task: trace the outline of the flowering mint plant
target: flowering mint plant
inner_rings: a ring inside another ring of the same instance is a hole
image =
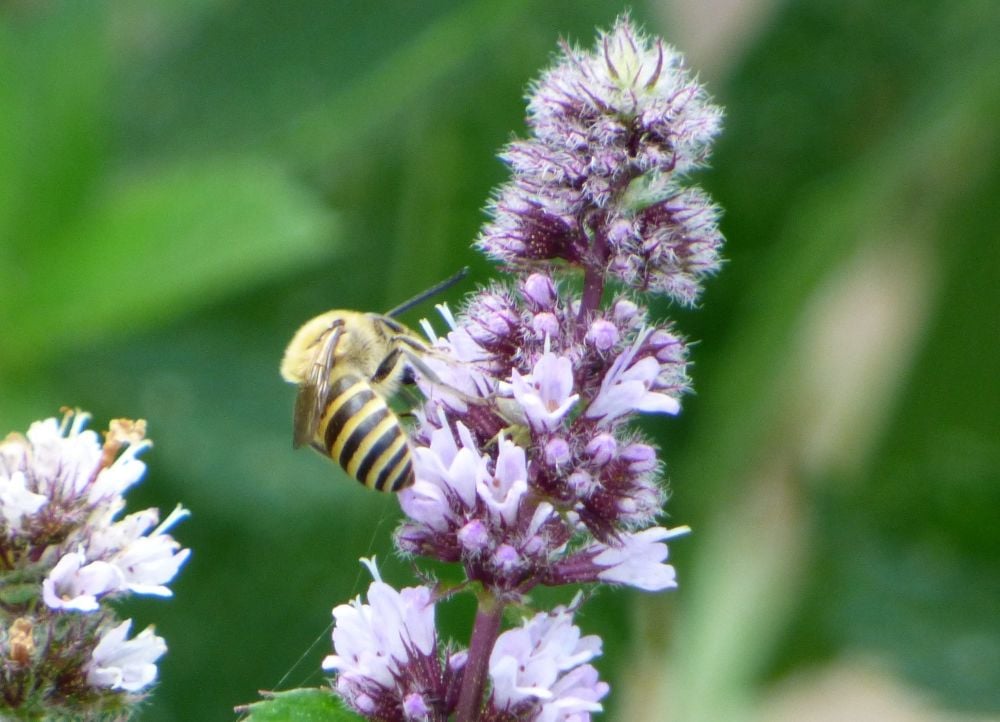
[[[166,652],[166,643],[149,628],[130,636],[132,620],[119,621],[110,603],[131,594],[171,597],[170,583],[190,553],[166,532],[189,513],[179,506],[162,520],[155,507],[123,516],[125,491],[142,479],[146,466],[137,455],[151,445],[145,438],[145,421],[113,420],[102,444],[95,432],[85,429],[88,414],[68,411],[62,420],[52,418],[33,423],[25,435],[13,433],[0,442],[0,717],[60,719],[126,718],[157,676],[156,660]]]
[[[645,302],[654,293],[688,305],[698,300],[703,280],[719,268],[718,210],[704,192],[688,183],[688,173],[704,165],[723,116],[671,47],[642,33],[624,16],[588,52],[564,44],[555,63],[531,86],[528,98],[529,137],[509,143],[500,155],[512,171],[510,179],[495,191],[477,247],[500,264],[506,278],[476,292],[457,316],[439,306],[450,330],[440,338],[424,323],[435,350],[424,360],[433,372],[418,380],[425,397],[412,438],[416,482],[398,495],[405,518],[395,536],[400,553],[461,565],[466,581],[451,590],[428,583],[398,591],[381,579],[373,561],[367,598],[334,608],[333,654],[322,665],[335,674],[334,689],[350,708],[369,720],[583,722],[600,710],[609,689],[590,662],[601,654],[601,638],[582,632],[573,619],[582,599],[505,624],[505,610],[524,609],[535,587],[606,583],[656,592],[676,587],[675,569],[667,563],[668,541],[689,530],[659,525],[665,499],[658,448],[630,423],[640,414],[677,414],[688,388],[687,345],[671,324],[650,319]],[[435,625],[436,602],[459,591],[475,591],[478,607],[468,648],[453,647],[438,636]]]

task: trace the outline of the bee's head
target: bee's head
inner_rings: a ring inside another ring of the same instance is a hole
[[[339,310],[332,310],[313,318],[300,327],[286,348],[280,367],[281,376],[287,382],[301,384],[307,379],[313,365],[318,361],[317,355],[325,352],[332,353],[332,347],[328,348],[328,341],[334,330],[344,325],[346,315],[352,313]]]

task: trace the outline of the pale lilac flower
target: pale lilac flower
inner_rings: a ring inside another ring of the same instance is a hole
[[[30,467],[36,491],[54,500],[74,499],[87,491],[100,464],[101,448],[99,437],[94,431],[83,428],[90,417],[83,413],[64,419],[62,425],[55,417],[32,423],[26,434],[27,447],[31,451],[25,458],[25,463]]]
[[[630,586],[647,591],[661,591],[676,587],[676,572],[673,566],[665,563],[669,553],[666,541],[689,533],[690,529],[685,526],[672,529],[656,526],[634,532],[624,532],[612,542],[594,542],[554,565],[553,577],[561,583],[575,583],[599,581]]]
[[[435,603],[429,587],[410,587],[397,591],[381,580],[374,560],[363,560],[375,578],[367,591],[368,604],[357,598],[350,604],[334,607],[335,626],[332,635],[334,652],[321,662],[324,670],[337,672],[336,687],[339,694],[358,711],[370,715],[389,714],[389,710],[409,709],[410,713],[427,714],[427,705],[445,696],[451,675],[450,668],[443,668],[438,653],[435,626]]]
[[[515,369],[510,382],[514,397],[521,407],[530,425],[537,430],[553,431],[562,424],[563,419],[580,397],[573,393],[573,371],[571,359],[547,351],[536,362],[530,374],[523,376]]]
[[[583,415],[606,425],[621,417],[634,412],[678,414],[681,409],[678,399],[657,389],[658,380],[663,372],[660,362],[653,356],[636,357],[648,334],[640,333],[633,345],[618,357],[602,381],[599,393],[586,408]]]
[[[91,503],[100,503],[109,499],[117,499],[129,488],[140,480],[144,476],[146,469],[145,463],[137,458],[138,454],[153,446],[148,440],[142,439],[130,443],[122,449],[114,463],[107,467],[101,469],[94,481],[89,496]]]
[[[165,585],[175,577],[180,567],[190,555],[190,549],[182,549],[180,544],[165,532],[190,513],[179,505],[164,521],[153,529],[159,517],[159,510],[151,509],[129,515],[96,534],[89,553],[96,555],[99,549],[107,554],[107,560],[121,571],[125,587],[133,593],[168,597],[172,595],[171,590]]]
[[[133,620],[126,620],[103,635],[93,651],[87,670],[87,680],[92,686],[135,692],[143,689],[155,681],[157,674],[156,661],[167,651],[165,641],[154,633],[152,627],[148,627],[131,640],[127,639]]]
[[[17,533],[21,531],[23,518],[32,516],[43,506],[48,502],[48,497],[42,494],[33,493],[25,487],[25,475],[20,469],[9,475],[0,475],[0,521],[8,527],[11,532]]]
[[[597,574],[600,579],[609,582],[629,585],[648,591],[659,591],[670,588],[676,587],[676,573],[673,566],[664,563],[668,555],[668,549],[665,541],[691,532],[687,526],[668,530],[662,527],[653,527],[634,533],[622,535],[620,546],[597,543],[594,548],[597,552],[593,559],[594,564],[605,568]]]
[[[458,432],[464,443],[460,448],[455,441],[450,428],[446,426],[436,429],[432,432],[429,446],[415,448],[414,453],[416,480],[412,486],[399,492],[398,497],[404,512],[413,519],[432,529],[440,531],[460,522],[464,524],[463,512],[475,506],[479,488],[491,479],[487,466],[487,460],[478,451],[466,428],[459,423]]]
[[[610,689],[608,684],[600,680],[597,670],[591,665],[586,664],[574,668],[557,680],[552,688],[553,695],[551,699],[543,701],[540,710],[535,718],[535,722],[584,722],[590,719],[590,713],[602,711],[603,707],[599,702],[606,696]]]
[[[593,675],[574,673],[577,669],[593,668],[585,664],[601,653],[601,639],[595,635],[581,636],[580,631],[572,622],[572,612],[565,607],[558,607],[550,613],[539,613],[516,628],[506,631],[498,637],[489,660],[489,674],[493,685],[490,706],[494,710],[515,715],[520,719],[538,719],[543,710],[548,708],[545,719],[566,719],[556,713],[561,708],[590,713],[602,710],[598,700],[607,693],[608,687]],[[582,682],[588,682],[586,689],[581,689]]]
[[[98,598],[122,588],[124,580],[121,571],[113,565],[103,561],[86,562],[86,557],[82,551],[68,553],[61,558],[42,582],[43,599],[49,608],[69,611],[92,612],[100,608]]]
[[[411,656],[419,654],[426,656],[435,651],[434,603],[429,589],[425,587],[413,587],[397,591],[380,580],[374,561],[365,560],[375,578],[367,592],[368,604],[362,603],[359,597],[350,604],[336,606],[332,612],[336,622],[332,635],[335,654],[327,656],[322,663],[324,669],[338,671],[338,687],[341,683],[346,686],[359,682],[367,686],[371,681],[387,689],[394,684],[394,678],[411,662]]]
[[[493,476],[480,477],[477,487],[478,495],[495,521],[507,524],[514,524],[522,499],[528,490],[525,450],[505,438],[501,438]]]

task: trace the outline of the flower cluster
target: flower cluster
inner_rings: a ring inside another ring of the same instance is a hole
[[[118,622],[108,602],[132,594],[171,596],[168,585],[190,554],[166,532],[188,512],[179,506],[162,521],[156,508],[121,516],[125,506],[124,493],[142,478],[146,466],[137,455],[149,446],[143,421],[113,420],[102,444],[95,431],[85,429],[87,414],[67,412],[62,421],[52,418],[32,424],[25,435],[11,434],[0,443],[0,657],[5,661],[0,666],[0,709],[29,709],[41,703],[50,715],[61,709],[117,710],[135,702],[156,677],[156,661],[166,650],[165,641],[148,628],[129,640],[130,620]]]
[[[496,191],[477,246],[502,264],[510,279],[474,293],[458,317],[439,306],[450,330],[440,339],[424,324],[435,347],[418,382],[426,397],[412,436],[416,482],[398,495],[406,517],[395,537],[400,552],[462,565],[468,585],[479,588],[480,605],[468,650],[453,652],[438,644],[433,625],[434,599],[442,593],[429,585],[395,592],[378,579],[369,592],[369,603],[337,608],[330,669],[338,670],[336,689],[354,709],[376,720],[588,720],[609,690],[588,662],[600,653],[600,638],[582,635],[571,619],[579,600],[502,632],[504,607],[524,603],[534,587],[604,582],[656,592],[676,587],[675,569],[667,562],[667,541],[688,530],[658,525],[665,499],[659,449],[630,424],[639,414],[677,414],[688,387],[686,343],[671,324],[650,319],[642,294],[657,292],[687,304],[698,299],[702,281],[719,267],[718,210],[701,190],[683,184],[688,173],[706,163],[710,142],[720,129],[721,112],[684,67],[681,56],[659,40],[647,39],[625,16],[587,53],[564,44],[560,58],[531,88],[528,105],[529,138],[510,143],[501,156],[511,168],[511,179]]]
[[[364,560],[375,579],[367,591],[368,604],[359,599],[333,609],[336,625],[332,636],[336,653],[323,660],[323,669],[337,672],[336,689],[359,712],[370,719],[444,721],[457,703],[468,657],[467,651],[440,651],[435,628],[435,600],[429,587],[412,587],[396,591],[381,580],[374,560]],[[598,701],[608,693],[608,685],[600,681],[595,668],[587,663],[602,652],[600,637],[582,635],[572,621],[572,612],[580,601],[579,595],[570,608],[560,606],[549,613],[540,613],[498,636],[489,657],[488,672],[492,690],[489,698],[474,718],[483,722],[530,719],[547,721],[587,719],[586,714],[602,709]]]
[[[686,70],[682,55],[658,39],[652,42],[633,29],[627,18],[619,20],[611,32],[601,37],[593,53],[585,53],[564,45],[563,58],[534,84],[529,95],[528,121],[534,137],[509,144],[502,156],[512,169],[512,179],[498,190],[490,206],[492,218],[477,243],[491,257],[518,266],[557,259],[597,269],[637,290],[661,292],[689,304],[698,297],[701,279],[718,268],[718,251],[722,238],[717,227],[718,210],[701,190],[682,186],[682,176],[706,162],[711,142],[720,130],[722,111],[710,103],[704,89]]]

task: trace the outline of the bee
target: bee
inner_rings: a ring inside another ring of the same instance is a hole
[[[298,385],[293,418],[293,447],[309,445],[338,463],[351,476],[368,488],[395,492],[413,483],[414,473],[408,437],[397,414],[387,404],[404,384],[414,384],[416,371],[434,380],[433,374],[421,360],[432,352],[418,334],[392,318],[457,282],[468,272],[464,270],[385,314],[369,313],[347,310],[331,310],[308,321],[298,330],[287,347],[280,368],[283,379]]]

